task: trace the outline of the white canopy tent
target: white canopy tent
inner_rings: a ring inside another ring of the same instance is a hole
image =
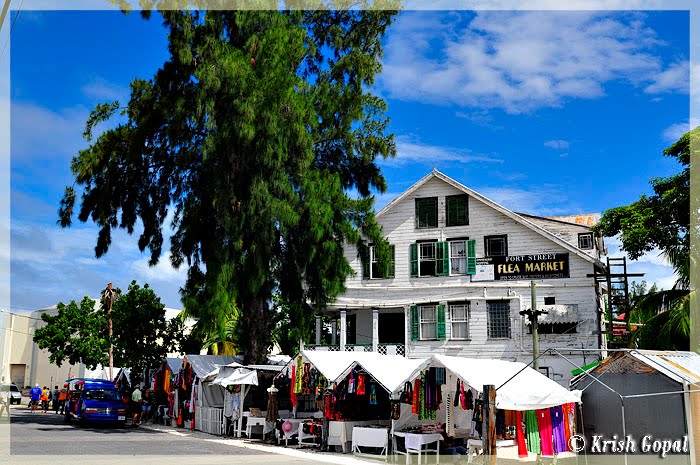
[[[218,367],[213,370],[203,378],[202,382],[221,387],[221,392],[231,385],[241,385],[241,389],[237,425],[236,436],[239,438],[242,430],[243,412],[244,401],[249,389],[250,385],[258,386],[257,370],[248,368],[238,363],[234,362],[227,365]],[[281,365],[273,368],[282,369]]]
[[[479,359],[439,355],[434,355],[429,363],[430,366],[444,367],[476,390],[482,392],[484,385],[494,385],[496,389],[496,407],[500,409],[520,411],[542,409],[573,402],[581,403],[581,390],[570,391],[532,368],[520,362],[515,362],[493,359]]]

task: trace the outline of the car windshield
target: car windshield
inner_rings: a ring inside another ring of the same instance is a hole
[[[122,400],[117,390],[113,389],[90,389],[85,392],[85,400],[103,400],[107,401]]]

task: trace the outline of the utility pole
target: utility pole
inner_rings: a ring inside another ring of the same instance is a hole
[[[108,323],[109,351],[109,372],[110,380],[113,381],[113,345],[112,340],[113,330],[111,314],[113,301],[116,295],[116,291],[113,287],[112,283],[108,283],[107,287],[104,292],[104,297],[105,303],[107,307]]]
[[[534,281],[531,281],[531,309],[519,311],[520,315],[525,315],[529,318],[531,325],[533,340],[533,368],[538,370],[539,364],[538,360],[539,354],[538,331],[538,315],[547,314],[547,311],[541,311],[537,310],[536,297],[536,285]]]

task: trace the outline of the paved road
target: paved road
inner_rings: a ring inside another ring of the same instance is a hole
[[[320,463],[316,460],[310,460],[308,456],[292,457],[255,449],[256,446],[238,447],[233,440],[226,440],[202,433],[192,433],[165,427],[158,429],[148,427],[136,429],[92,426],[80,427],[75,424],[65,424],[61,415],[32,413],[23,405],[12,407],[11,423],[9,428],[9,441],[0,441],[0,459],[0,463],[5,463],[9,451],[9,463],[35,464],[90,463],[109,463],[104,460],[112,457],[120,463],[181,463],[190,465],[194,463],[247,463],[272,464],[289,462],[302,465]],[[0,437],[8,429],[4,416],[0,426]]]

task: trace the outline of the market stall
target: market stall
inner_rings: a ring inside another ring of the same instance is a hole
[[[499,447],[517,446],[521,458],[529,452],[550,456],[567,450],[568,441],[574,430],[573,405],[580,400],[580,392],[567,390],[542,374],[522,363],[491,359],[476,359],[435,355],[409,378],[404,386],[394,391],[394,401],[400,403],[392,409],[399,414],[393,416],[392,441],[394,454],[408,454],[439,453],[441,441],[445,438],[468,439],[463,445],[475,452],[481,445],[482,419],[482,392],[484,384],[496,387],[496,427]],[[523,420],[527,426],[527,436],[522,427]]]

